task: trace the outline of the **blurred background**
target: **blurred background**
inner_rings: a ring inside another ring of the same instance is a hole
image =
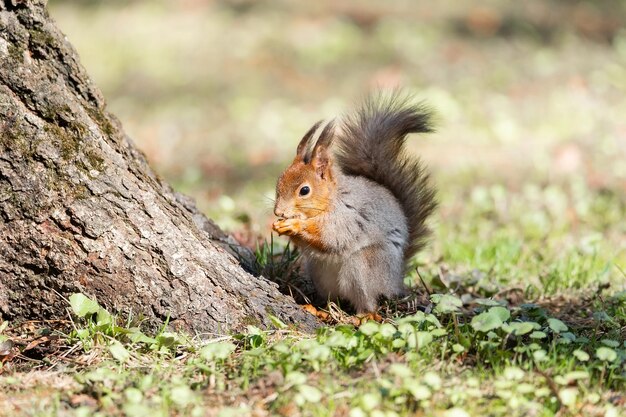
[[[589,1],[560,0],[492,1],[383,1],[177,0],[49,0],[51,13],[78,51],[87,70],[106,96],[110,111],[115,114],[155,169],[179,190],[195,198],[201,210],[249,244],[270,234],[275,179],[292,158],[301,135],[318,119],[334,117],[349,109],[371,89],[403,87],[436,109],[438,132],[409,140],[410,146],[428,165],[439,188],[440,210],[433,222],[436,238],[418,261],[438,269],[442,262],[454,269],[490,271],[506,282],[536,282],[542,292],[556,289],[565,275],[580,274],[571,286],[584,286],[594,280],[620,280],[620,274],[606,262],[626,266],[626,1],[617,0]]]

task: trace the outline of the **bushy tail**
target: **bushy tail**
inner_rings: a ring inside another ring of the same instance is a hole
[[[430,183],[429,177],[418,158],[407,153],[404,145],[407,134],[432,132],[430,110],[421,104],[411,104],[409,98],[395,93],[388,96],[370,96],[356,112],[344,118],[339,135],[336,139],[336,154],[339,165],[345,174],[365,177],[389,189],[400,203],[407,218],[410,241],[404,256],[407,260],[423,247],[430,232],[425,222],[436,206],[434,189]]]

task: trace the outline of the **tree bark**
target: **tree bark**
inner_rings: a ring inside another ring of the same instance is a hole
[[[171,325],[184,331],[222,333],[239,329],[249,324],[268,325],[268,312],[288,323],[298,323],[301,328],[313,328],[314,319],[300,309],[293,299],[278,292],[276,284],[250,274],[253,264],[250,255],[197,210],[191,201],[176,193],[154,173],[113,116],[106,112],[103,98],[80,64],[76,53],[48,15],[44,0],[0,0],[0,317],[7,319],[43,319],[67,317],[67,297],[76,291],[95,296],[101,304],[113,311],[143,315],[151,328],[160,325],[169,315]]]

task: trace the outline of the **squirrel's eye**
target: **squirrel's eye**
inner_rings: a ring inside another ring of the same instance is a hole
[[[299,192],[300,196],[305,196],[309,194],[310,192],[310,187],[308,186],[303,186],[300,190]]]

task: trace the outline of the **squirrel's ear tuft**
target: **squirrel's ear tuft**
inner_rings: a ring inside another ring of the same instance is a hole
[[[330,148],[334,135],[334,122],[332,119],[324,128],[316,143],[312,153],[312,163],[318,174],[324,179],[330,171],[331,160],[330,159]]]
[[[296,153],[296,159],[301,160],[308,164],[310,158],[309,151],[309,143],[312,137],[323,122],[323,120],[320,120],[311,127],[306,133],[303,137],[298,145]]]

